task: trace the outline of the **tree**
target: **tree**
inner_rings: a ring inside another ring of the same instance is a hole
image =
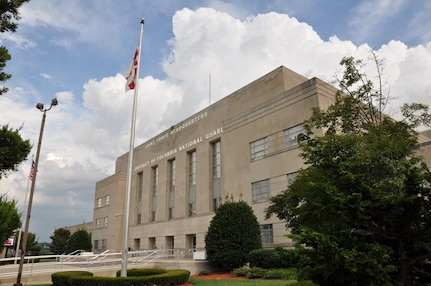
[[[249,252],[256,249],[260,249],[262,245],[259,225],[256,217],[253,212],[252,208],[245,202],[241,200],[235,203],[232,198],[225,201],[216,211],[215,215],[211,221],[205,239],[205,243],[207,258],[210,262],[222,268],[230,269],[243,266],[247,261],[247,256]]]
[[[4,245],[3,244],[4,241],[13,236],[14,231],[19,228],[21,224],[19,212],[17,208],[15,200],[8,200],[5,194],[1,194],[0,197],[0,242],[1,242],[0,247],[0,251],[3,250]]]
[[[19,20],[20,18],[19,14],[18,9],[22,4],[30,0],[0,0],[0,33],[7,32],[7,31],[11,32],[15,32],[18,26],[13,20]],[[11,57],[6,47],[4,46],[0,46],[0,82],[4,82],[8,80],[11,76],[11,75],[4,72],[3,70],[6,65],[6,62],[11,59]],[[0,90],[0,95],[8,91],[8,87],[2,87]]]
[[[41,248],[37,240],[36,239],[36,234],[34,233],[28,232],[27,238],[26,249],[26,255],[32,255],[34,256],[39,255]],[[18,241],[19,232],[15,232],[15,241]],[[22,249],[23,241],[22,243],[23,237],[22,235],[21,238],[20,245]]]
[[[50,247],[51,252],[55,254],[64,254],[68,252],[69,248],[68,243],[70,236],[71,235],[69,230],[64,228],[57,228],[59,229],[55,229],[54,234],[50,237],[52,241]]]
[[[0,179],[11,171],[16,171],[19,164],[26,159],[28,155],[31,150],[31,145],[29,140],[23,140],[19,132],[20,132],[21,128],[14,130],[7,125],[5,125],[0,127]]]
[[[363,62],[350,57],[340,61],[345,69],[343,76],[339,81],[340,91],[336,94],[335,103],[326,110],[314,109],[312,117],[305,124],[306,133],[299,138],[302,157],[306,164],[289,188],[271,199],[271,203],[266,212],[267,218],[274,214],[286,221],[296,242],[296,248],[301,255],[300,277],[310,279],[322,285],[424,285],[431,276],[431,212],[430,191],[431,174],[423,159],[417,153],[418,145],[417,132],[413,129],[420,124],[430,125],[430,117],[427,106],[419,104],[403,105],[402,110],[405,119],[398,122],[382,114],[387,99],[382,95],[381,83],[377,89],[361,70]],[[378,77],[381,82],[382,63],[374,57],[378,72]]]
[[[86,230],[82,229],[73,233],[68,240],[68,252],[70,253],[76,250],[92,251],[91,237],[89,233]]]

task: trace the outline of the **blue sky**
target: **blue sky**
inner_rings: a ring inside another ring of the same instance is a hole
[[[211,102],[216,101],[281,65],[285,66],[308,77],[318,77],[330,83],[340,70],[338,63],[344,55],[367,59],[372,49],[385,60],[385,90],[395,99],[387,112],[396,117],[398,108],[404,102],[419,102],[430,104],[431,52],[431,2],[426,0],[346,0],[342,1],[324,0],[263,1],[259,0],[215,1],[130,0],[119,3],[113,0],[32,0],[20,8],[21,18],[17,33],[0,35],[0,42],[9,49],[12,57],[5,70],[14,76],[6,84],[11,91],[0,97],[0,125],[8,124],[16,128],[23,125],[22,134],[36,146],[40,127],[41,113],[34,107],[38,101],[49,105],[52,98],[57,97],[60,104],[48,112],[39,165],[30,231],[35,232],[41,241],[48,241],[55,228],[91,221],[92,217],[95,183],[114,173],[115,159],[128,150],[132,93],[124,93],[125,79],[122,75],[131,61],[139,39],[140,19],[145,17],[145,26],[142,48],[136,146],[208,105],[208,79],[211,74]],[[0,181],[0,192],[18,200],[19,207],[23,205],[31,159],[21,165],[19,171]]]

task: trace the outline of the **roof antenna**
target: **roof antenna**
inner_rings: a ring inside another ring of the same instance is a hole
[[[209,105],[211,105],[211,74],[209,74]]]

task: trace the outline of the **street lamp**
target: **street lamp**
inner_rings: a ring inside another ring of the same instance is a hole
[[[40,103],[37,103],[36,108],[43,112],[42,120],[41,125],[36,155],[34,166],[34,171],[29,198],[27,214],[23,240],[22,245],[22,249],[20,257],[20,262],[18,271],[17,280],[14,286],[22,286],[21,280],[24,260],[28,235],[29,224],[30,220],[31,212],[33,197],[35,186],[36,179],[40,152],[42,139],[44,128],[46,116],[46,112],[50,110],[54,106],[58,105],[58,101],[55,97],[51,102],[50,108],[44,108],[44,104]]]

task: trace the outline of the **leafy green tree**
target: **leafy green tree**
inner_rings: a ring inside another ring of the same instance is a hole
[[[431,275],[430,261],[431,257],[431,192],[430,188],[431,174],[423,159],[418,154],[418,135],[414,128],[421,124],[429,125],[431,117],[426,106],[419,104],[403,105],[402,110],[405,120],[398,122],[381,114],[387,99],[383,97],[380,86],[376,89],[361,69],[363,62],[352,58],[344,58],[340,63],[346,68],[339,82],[341,92],[336,94],[335,103],[326,110],[314,109],[311,119],[306,122],[306,134],[300,137],[301,156],[307,165],[299,174],[289,188],[271,199],[271,203],[266,212],[267,218],[274,214],[287,221],[301,258],[300,278],[310,279],[322,285],[425,285]],[[380,80],[381,64],[375,57]]]
[[[19,20],[20,18],[18,10],[21,5],[30,0],[0,0],[0,33],[7,32],[15,32],[18,26],[14,20]],[[12,76],[4,72],[3,70],[6,65],[6,62],[11,59],[8,49],[4,46],[0,46],[0,82],[5,82]],[[2,87],[0,90],[0,95],[8,91],[8,87]]]
[[[76,250],[92,251],[91,236],[86,230],[82,229],[73,233],[68,240],[68,251],[66,252],[70,253]]]
[[[5,126],[0,126],[0,179],[5,176],[11,171],[16,171],[19,164],[26,159],[28,155],[31,150],[31,145],[29,140],[23,140],[19,132],[21,128],[14,130],[7,125],[3,125]]]
[[[210,223],[205,239],[207,258],[210,262],[220,267],[232,270],[234,268],[242,266],[247,262],[247,256],[250,251],[262,248],[259,224],[256,217],[253,212],[252,208],[245,202],[241,200],[235,203],[231,197],[217,209],[215,214]]]
[[[51,237],[50,235],[51,241],[50,249],[52,253],[57,254],[63,254],[68,253],[69,248],[68,243],[69,239],[71,235],[69,230],[64,228],[57,228],[59,229],[55,229],[54,233]]]
[[[36,234],[34,233],[29,232],[27,236],[26,251],[26,255],[31,255],[36,256],[34,255],[39,255],[41,247],[36,239]],[[17,231],[15,234],[15,241],[19,241],[18,240],[19,233]],[[22,248],[23,242],[22,244],[23,234],[21,237],[20,245]]]
[[[1,194],[0,197],[0,243],[1,241],[0,248],[0,252],[4,247],[3,242],[7,240],[8,238],[13,236],[15,230],[21,226],[20,215],[16,205],[16,200],[8,200],[5,194]]]

